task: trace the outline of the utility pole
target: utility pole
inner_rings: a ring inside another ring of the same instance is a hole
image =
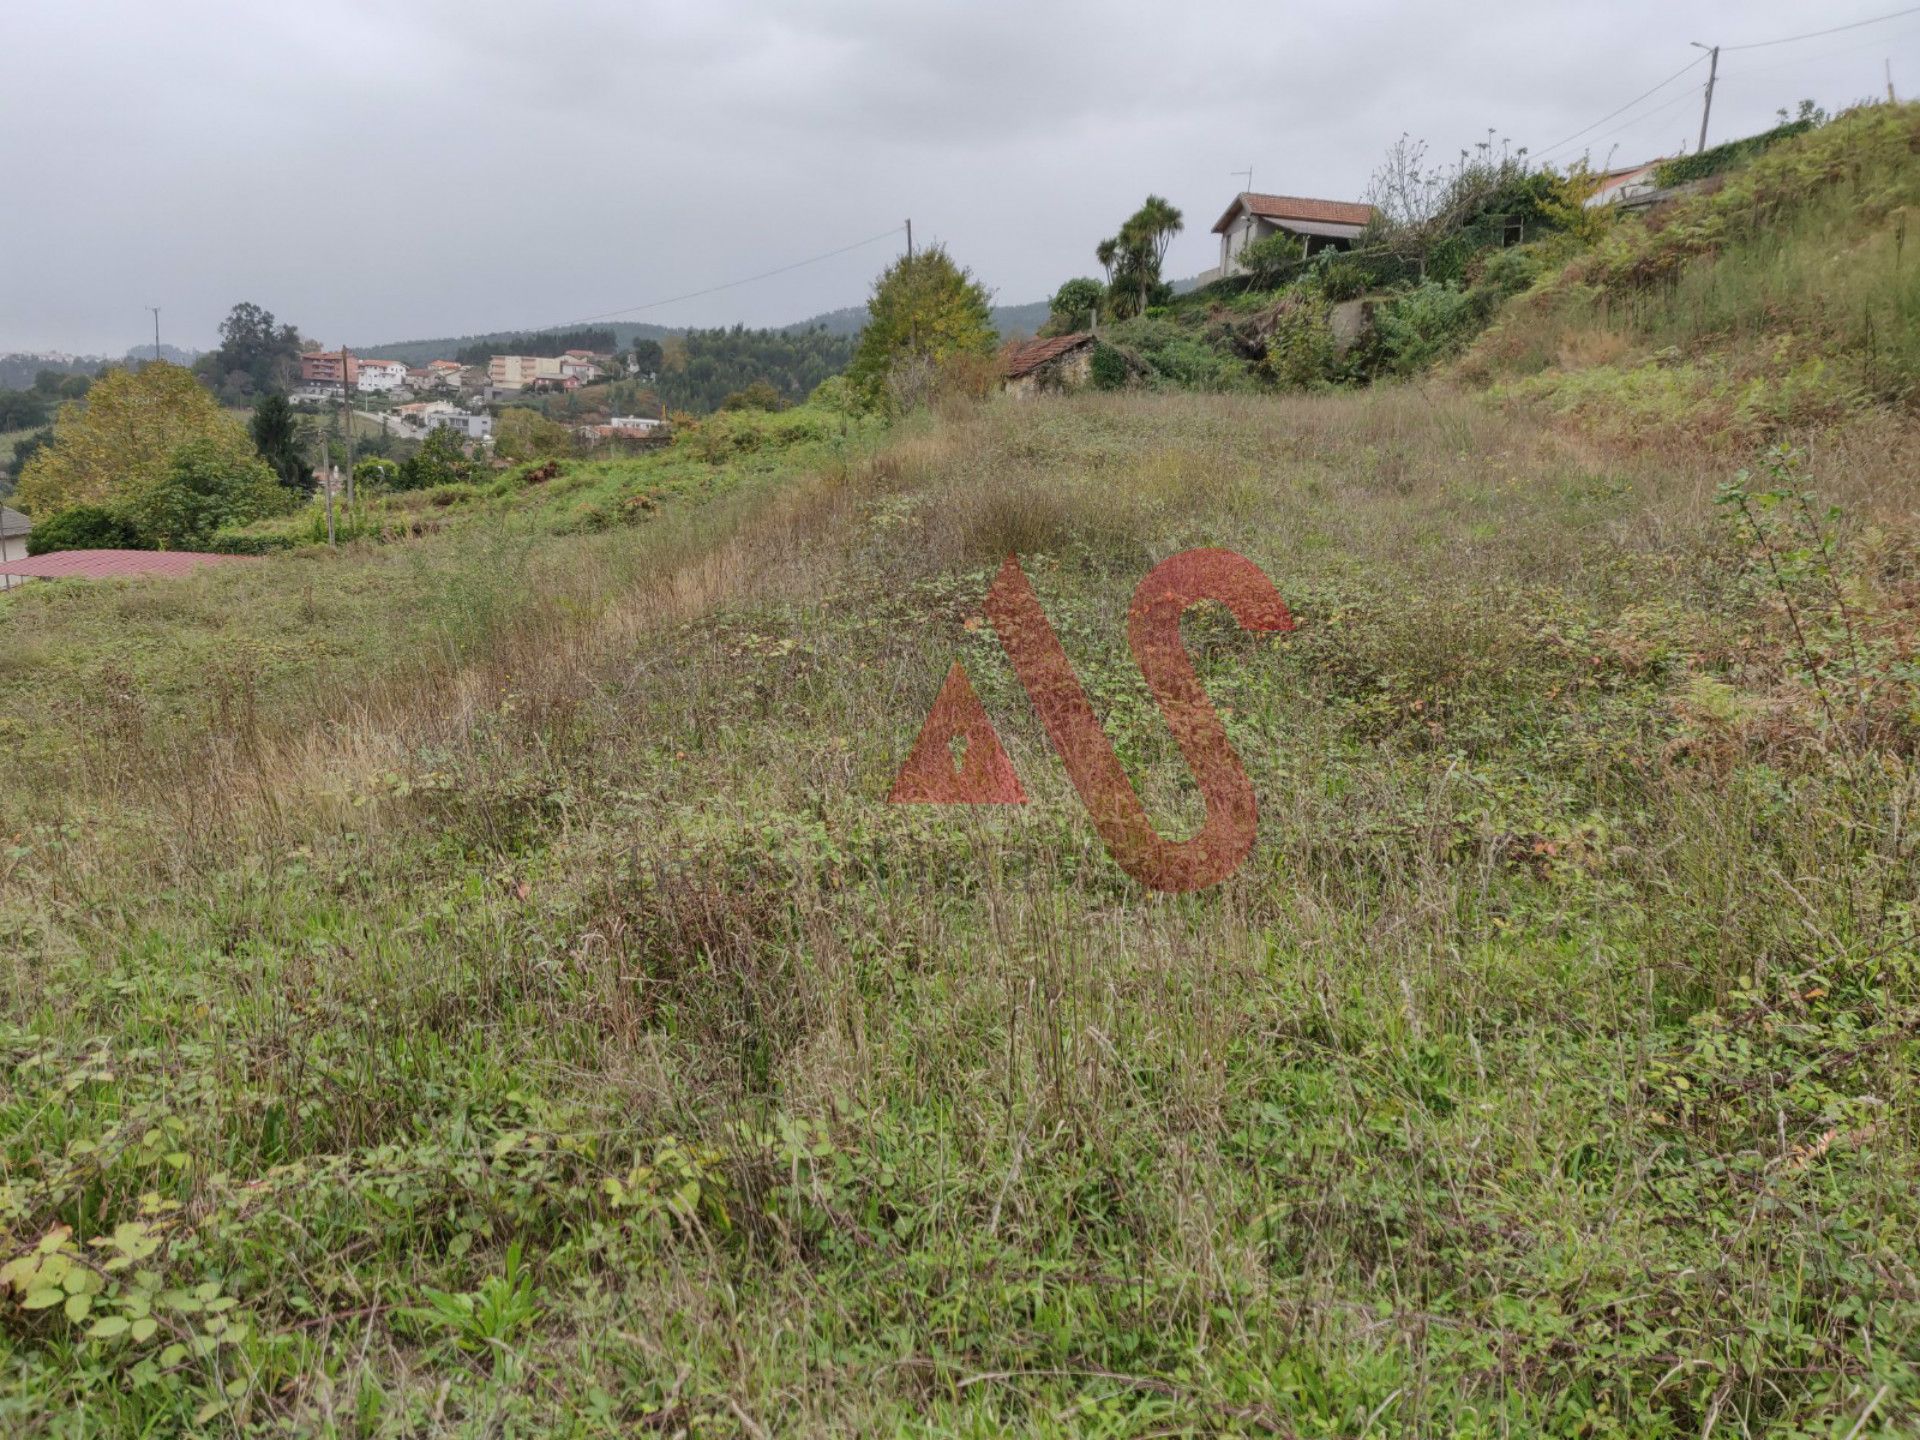
[[[317,472],[326,497],[327,543],[330,548],[335,547],[335,520],[333,487],[329,456],[323,426],[316,417],[314,429],[316,442],[319,447],[320,464]]]
[[[1711,104],[1717,73],[1718,45],[1708,46],[1700,42],[1689,42],[1693,47],[1708,50],[1710,55],[1710,65],[1709,76],[1705,88],[1703,110],[1699,137],[1698,152],[1705,152]]]
[[[350,352],[343,342],[341,349],[342,382],[345,417],[346,474],[347,503],[350,509],[354,504],[355,498],[353,425],[354,417],[352,401],[352,376]]]
[[[1253,169],[1251,165],[1244,169],[1228,173],[1233,176],[1246,176],[1246,182],[1242,193],[1250,193],[1252,189]]]
[[[912,222],[910,216],[905,220],[907,259],[912,262],[914,254],[912,231]]]
[[[160,330],[159,319],[161,307],[153,306],[147,306],[154,316],[154,359],[157,363],[161,359],[160,340]],[[1891,94],[1890,82],[1889,87]]]
[[[1890,105],[1897,103],[1891,73],[1890,57],[1885,60],[1885,65],[1887,100]]]

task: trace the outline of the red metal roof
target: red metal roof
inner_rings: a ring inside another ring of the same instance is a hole
[[[1241,192],[1213,228],[1215,234],[1225,230],[1242,210],[1275,221],[1294,220],[1360,226],[1370,223],[1374,215],[1373,207],[1367,204],[1247,192]]]
[[[1035,340],[1005,347],[1000,356],[1003,372],[1006,378],[1019,378],[1094,339],[1091,334],[1082,332],[1052,338]]]
[[[36,578],[121,578],[151,576],[175,577],[187,574],[204,567],[238,561],[247,557],[195,552],[164,552],[104,549],[64,551],[0,564],[0,574]]]

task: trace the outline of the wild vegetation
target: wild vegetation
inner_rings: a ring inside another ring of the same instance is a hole
[[[1140,308],[1134,288],[1071,280],[1055,296],[1049,331],[1062,334],[1102,314],[1102,341],[1117,353],[1105,372],[1111,385],[1218,391],[1320,388],[1447,371],[1465,354],[1468,384],[1509,383],[1556,406],[1607,410],[1621,427],[1715,431],[1749,446],[1779,423],[1881,402],[1912,387],[1911,338],[1920,332],[1904,250],[1907,211],[1919,196],[1911,156],[1920,128],[1920,106],[1866,105],[1833,120],[1806,104],[1798,119],[1694,158],[1668,180],[1703,188],[1645,218],[1584,208],[1593,177],[1531,167],[1521,154],[1495,154],[1490,142],[1451,165],[1431,164],[1420,144],[1403,138],[1388,155],[1369,190],[1378,218],[1351,252],[1301,257],[1298,242],[1279,234],[1248,248],[1248,273]],[[1332,308],[1354,301],[1350,333],[1336,337]],[[1512,296],[1532,290],[1526,303],[1502,310]]]
[[[1499,318],[1449,383],[1282,394],[1119,393],[974,405],[956,383],[883,423],[836,380],[802,408],[706,416],[646,457],[541,462],[364,501],[338,551],[308,545],[168,585],[30,585],[0,599],[0,1426],[21,1436],[102,1435],[1155,1434],[1899,1437],[1920,1426],[1920,867],[1911,820],[1920,792],[1920,568],[1911,395],[1888,385],[1841,409],[1790,410],[1753,446],[1678,426],[1657,447],[1529,390]],[[1130,592],[1157,559],[1202,544],[1235,548],[1273,577],[1299,625],[1255,639],[1211,607],[1188,617],[1186,643],[1260,797],[1260,845],[1219,889],[1168,899],[1128,882],[1103,850],[980,609],[994,567],[1018,552],[1146,805],[1167,834],[1199,823],[1193,783],[1123,642]],[[1708,207],[1510,300],[1545,324],[1618,326],[1617,367],[1676,328],[1693,360],[1746,353],[1741,325],[1657,318],[1655,296],[1755,295],[1758,235]],[[952,661],[963,661],[1032,799],[1025,807],[888,807],[886,791]],[[1887,179],[1865,162],[1752,192],[1792,235],[1845,196],[1869,238]],[[1850,313],[1852,272],[1781,252],[1795,329]],[[1671,245],[1677,257],[1629,307],[1582,298]]]
[[[718,409],[726,397],[760,381],[773,387],[786,403],[800,403],[823,381],[845,369],[855,348],[852,338],[819,330],[754,330],[736,326],[729,329],[691,330],[659,342],[663,358],[653,384],[668,408],[702,414]]]
[[[110,370],[79,400],[62,403],[50,442],[23,465],[16,489],[19,504],[38,519],[51,520],[75,506],[111,514],[141,540],[141,548],[194,548],[223,525],[243,523],[296,507],[299,485],[286,486],[261,457],[252,435],[223,410],[188,370],[161,362],[133,370]]]

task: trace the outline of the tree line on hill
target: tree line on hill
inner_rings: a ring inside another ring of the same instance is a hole
[[[463,365],[486,365],[494,354],[511,354],[554,358],[575,349],[601,354],[612,354],[617,344],[614,330],[605,327],[589,328],[534,332],[487,337],[459,348],[452,357]]]
[[[728,329],[694,330],[658,342],[660,358],[653,385],[668,408],[703,414],[719,409],[726,398],[761,381],[788,403],[800,403],[823,381],[844,371],[855,350],[854,338],[817,329],[805,331],[755,330],[737,326]]]

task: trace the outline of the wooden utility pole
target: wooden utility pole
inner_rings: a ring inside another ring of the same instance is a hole
[[[1885,60],[1886,89],[1888,104],[1897,104],[1893,83],[1891,77],[1891,64],[1890,57]]]
[[[317,472],[326,497],[327,542],[330,548],[335,545],[335,519],[332,477],[330,470],[330,459],[323,426],[316,417],[315,430],[316,441],[319,447],[319,466]]]
[[[905,221],[907,257],[910,262],[913,258],[914,252],[911,217]]]
[[[354,416],[352,402],[352,376],[350,352],[343,342],[341,353],[343,397],[345,402],[346,486],[348,507],[352,509],[355,499],[353,426]]]
[[[160,307],[154,306],[147,306],[154,316],[154,359],[157,363],[161,359],[160,324],[159,326]],[[1889,79],[1889,93],[1891,97],[1891,83]]]
[[[1704,94],[1703,112],[1699,136],[1698,151],[1703,153],[1706,148],[1709,116],[1717,72],[1717,61],[1720,47],[1716,45],[1710,47],[1699,42],[1690,42],[1696,48],[1709,49],[1710,59],[1710,68]]]

